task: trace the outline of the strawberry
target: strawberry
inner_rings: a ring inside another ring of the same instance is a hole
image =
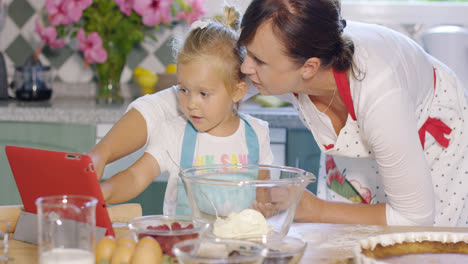
[[[171,252],[172,246],[172,238],[168,236],[155,236],[155,238],[158,242],[159,243],[164,254],[168,254]]]
[[[182,229],[193,229],[194,228],[193,224],[190,224],[188,225],[184,228]]]
[[[158,242],[159,243],[164,254],[167,254],[173,257],[174,257],[171,250],[174,244],[180,241],[192,238],[194,238],[198,237],[198,234],[187,234],[185,235],[175,236],[153,235],[153,236]],[[152,230],[162,230],[166,231],[177,230],[183,230],[192,229],[194,228],[193,224],[188,224],[187,226],[183,227],[182,227],[181,223],[177,222],[172,222],[170,226],[166,225],[166,224],[155,226],[148,226],[147,229]]]
[[[174,230],[180,230],[182,229],[181,224],[177,222],[173,222],[171,225],[171,229]]]
[[[171,230],[168,225],[164,224],[163,225],[155,226],[148,226],[147,228],[151,230],[167,230],[167,231]]]

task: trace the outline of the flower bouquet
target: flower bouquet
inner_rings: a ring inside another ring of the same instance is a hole
[[[128,55],[135,45],[143,41],[146,36],[156,40],[154,32],[162,26],[171,26],[182,21],[189,24],[198,19],[206,12],[203,6],[204,0],[46,0],[45,7],[47,17],[45,27],[37,20],[35,25],[36,31],[42,39],[41,45],[35,54],[36,60],[44,45],[48,45],[52,48],[62,48],[66,42],[73,39],[77,40],[77,49],[83,53],[86,67],[91,64],[97,75],[98,83],[97,96],[98,102],[110,102],[121,101],[120,90],[120,78]]]

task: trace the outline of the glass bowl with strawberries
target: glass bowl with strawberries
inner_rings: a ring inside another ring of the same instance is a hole
[[[128,222],[128,227],[132,233],[136,240],[146,236],[150,236],[156,239],[159,243],[164,254],[174,257],[174,255],[171,250],[174,244],[181,241],[201,237],[208,229],[210,224],[206,220],[194,218],[187,216],[180,216],[176,215],[172,216],[162,215],[149,215],[145,216],[137,217]]]

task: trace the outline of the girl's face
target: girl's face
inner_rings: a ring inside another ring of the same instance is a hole
[[[217,68],[207,60],[191,61],[185,64],[179,64],[178,69],[179,103],[184,114],[198,131],[206,132],[215,136],[226,136],[232,134],[237,128],[237,120],[235,116],[233,108],[234,104],[242,98],[237,99],[235,90],[233,96],[229,95]]]
[[[256,86],[261,94],[268,95],[276,95],[294,92],[300,92],[301,88],[301,72],[299,67],[295,64],[283,53],[283,49],[281,43],[273,33],[271,26],[271,22],[268,21],[259,26],[253,39],[250,44],[246,44],[247,54],[241,67],[241,71],[248,76],[254,86]]]

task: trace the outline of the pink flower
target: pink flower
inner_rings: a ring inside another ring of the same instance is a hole
[[[86,37],[84,30],[80,29],[77,34],[77,37],[79,41],[78,45],[78,49],[84,53],[86,62],[91,64],[94,63],[104,63],[107,59],[107,54],[106,50],[102,46],[102,40],[97,32],[92,32]]]
[[[142,16],[142,21],[144,25],[149,26],[154,26],[161,23],[161,22],[166,23],[170,23],[172,19],[170,9],[171,3],[172,5],[173,0],[135,0],[134,3],[133,8],[135,12]]]
[[[64,25],[68,25],[73,23],[68,16],[68,13],[66,9],[66,1],[62,0],[46,0],[45,6],[48,14],[48,18],[50,22],[53,26]]]
[[[113,0],[116,2],[120,9],[122,13],[127,14],[125,15],[130,16],[134,2],[134,0]]]
[[[36,20],[35,23],[35,30],[41,38],[43,43],[49,44],[48,45],[52,48],[60,48],[64,46],[65,45],[65,41],[61,39],[57,39],[57,32],[55,28],[56,27],[51,26],[44,28],[43,29],[38,20]]]
[[[177,14],[176,17],[178,19],[184,19],[188,25],[192,24],[195,21],[200,19],[200,17],[206,13],[206,9],[203,6],[204,0],[186,0],[187,5],[191,6],[192,7],[188,9],[190,10],[185,10]]]
[[[87,8],[92,4],[92,0],[67,0],[63,1],[64,8],[66,12],[67,17],[74,23],[78,21],[81,18],[83,10]]]
[[[69,2],[69,5],[71,5],[79,9],[83,10],[89,7],[93,2],[93,0],[65,0]]]

